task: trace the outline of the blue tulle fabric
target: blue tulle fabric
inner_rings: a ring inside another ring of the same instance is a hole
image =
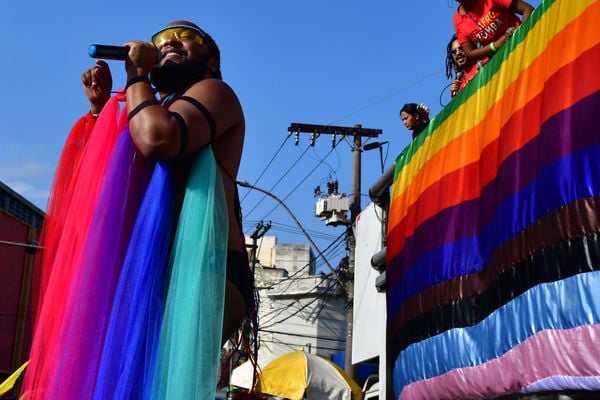
[[[94,395],[94,399],[140,399],[149,398],[150,377],[157,360],[157,347],[164,306],[166,270],[169,252],[173,214],[172,187],[172,173],[169,165],[158,163],[155,167],[147,190],[143,199],[130,241],[114,299]]]
[[[171,255],[171,273],[165,312],[160,334],[159,357],[153,380],[151,399],[214,399],[219,368],[224,302],[228,232],[227,208],[221,179],[212,150],[209,146],[198,153],[190,173]]]

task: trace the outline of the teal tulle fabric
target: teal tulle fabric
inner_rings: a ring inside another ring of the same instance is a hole
[[[160,334],[158,360],[152,383],[151,399],[213,399],[218,378],[224,303],[228,233],[227,205],[220,176],[212,150],[208,147],[199,152],[190,172],[170,259],[171,273],[164,316]]]

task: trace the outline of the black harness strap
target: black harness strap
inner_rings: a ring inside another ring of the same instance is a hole
[[[161,105],[154,99],[150,100],[146,100],[139,104],[133,109],[131,111],[128,115],[128,121],[131,121],[135,115],[136,115],[142,110],[147,107],[151,106],[155,106]]]
[[[183,100],[195,106],[204,116],[209,126],[211,133],[211,138],[210,143],[211,145],[216,137],[217,130],[215,122],[213,117],[206,107],[202,103],[190,96],[182,96],[172,101]],[[235,189],[234,207],[238,226],[243,235],[242,220],[241,207],[237,185],[235,179],[227,169],[215,157],[215,160],[221,169],[229,178],[233,182]],[[177,118],[180,125],[182,134],[181,137],[181,146],[179,156],[183,155],[187,146],[187,125],[180,115],[172,112],[171,114]],[[185,137],[185,146],[184,143],[184,135]]]
[[[188,130],[187,125],[183,117],[179,114],[169,110],[169,114],[174,117],[177,121],[179,125],[180,129],[180,148],[176,158],[179,158],[186,154],[188,143]]]
[[[201,103],[197,100],[192,97],[188,96],[182,96],[175,100],[183,100],[195,106],[198,110],[202,112],[208,124],[211,131],[211,138],[210,143],[212,144],[216,136],[217,131],[215,122],[213,117],[206,107]]]

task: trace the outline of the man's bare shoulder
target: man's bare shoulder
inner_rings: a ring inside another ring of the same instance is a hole
[[[209,112],[214,119],[218,130],[217,134],[224,133],[234,127],[244,127],[244,118],[241,105],[236,95],[230,86],[221,80],[215,79],[205,79],[196,83],[187,90],[185,95],[192,97],[201,103]]]
[[[196,83],[188,89],[185,95],[193,97],[204,104],[211,112],[218,113],[226,111],[229,116],[233,116],[239,109],[239,114],[243,114],[241,105],[236,94],[228,84],[218,79],[205,79]]]
[[[221,80],[212,78],[210,79],[204,79],[198,82],[193,85],[187,90],[186,95],[190,95],[193,96],[197,95],[204,96],[210,95],[219,96],[232,96],[238,98],[233,90],[228,84]]]

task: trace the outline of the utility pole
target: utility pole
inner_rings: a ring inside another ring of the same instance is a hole
[[[253,275],[254,275],[257,258],[257,247],[258,249],[257,243],[259,238],[263,237],[266,233],[271,227],[271,223],[270,221],[265,225],[261,220],[257,225],[254,232],[249,236],[252,240],[251,250],[252,270]]]
[[[332,146],[336,145],[338,137],[352,136],[353,140],[353,147],[352,188],[350,209],[351,215],[351,219],[350,224],[354,223],[356,218],[361,210],[361,163],[362,141],[362,137],[375,138],[382,134],[382,130],[364,128],[359,124],[349,127],[296,123],[292,123],[288,129],[289,134],[295,133],[296,137],[296,144],[298,144],[300,133],[306,133],[310,134],[310,143],[313,147],[316,140],[320,135],[325,134],[332,135]],[[349,269],[349,276],[345,284],[347,295],[346,324],[345,364],[344,368],[346,373],[353,378],[355,377],[355,369],[352,364],[353,300],[353,275],[355,259],[355,240],[352,229],[347,229],[350,246]]]

